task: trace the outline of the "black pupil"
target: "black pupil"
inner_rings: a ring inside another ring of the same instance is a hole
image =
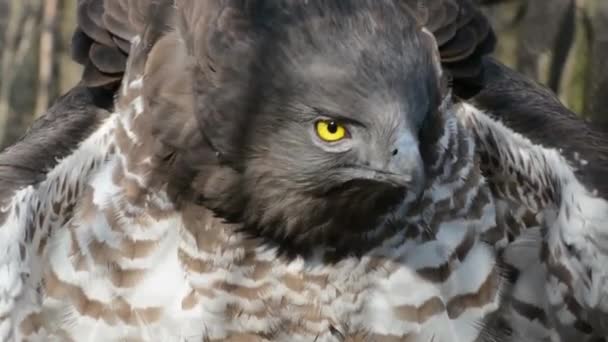
[[[335,134],[338,130],[338,124],[334,121],[329,121],[328,124],[328,128],[327,126],[328,131],[332,134]]]

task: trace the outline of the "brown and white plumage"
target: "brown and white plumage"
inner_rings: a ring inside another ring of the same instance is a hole
[[[498,202],[503,202],[510,221],[507,226],[510,243],[504,249],[504,261],[515,270],[514,278],[515,282],[511,303],[507,304],[511,308],[510,319],[514,322],[521,322],[522,330],[515,340],[529,339],[542,341],[602,341],[608,333],[606,326],[608,315],[608,278],[604,266],[608,258],[605,236],[608,225],[608,200],[600,195],[596,189],[589,187],[577,169],[584,166],[584,160],[577,165],[570,163],[560,150],[536,144],[476,109],[468,106],[461,117],[473,131],[478,143],[477,147],[482,159],[482,168]]]
[[[175,102],[165,114],[192,116],[191,107],[173,98],[147,97],[146,91],[160,95],[150,79],[156,72],[176,78],[167,88],[187,97],[189,86],[185,55],[170,55],[174,64],[155,64],[159,55],[147,54],[148,58],[138,59],[146,49],[149,30],[135,40],[134,49],[114,113],[76,151],[61,161],[40,184],[17,191],[6,211],[3,246],[14,246],[10,276],[0,284],[18,283],[4,299],[12,306],[3,319],[5,336],[36,339],[112,340],[133,339],[162,340],[308,340],[327,341],[353,340],[472,341],[494,341],[503,332],[488,323],[500,303],[503,280],[492,246],[483,240],[496,231],[493,200],[481,176],[470,135],[457,121],[449,101],[434,115],[428,149],[430,165],[420,197],[410,197],[365,239],[369,245],[341,246],[342,250],[332,250],[322,242],[301,256],[278,253],[279,248],[265,234],[252,238],[236,224],[227,224],[183,193],[175,194],[174,172],[175,158],[188,160],[185,145],[165,146],[165,142],[180,142],[170,132],[188,121],[166,121],[176,126],[160,127],[151,121],[163,113],[154,106]],[[179,40],[159,39],[157,47],[183,49]],[[33,238],[24,240],[23,234],[30,223],[36,228]],[[195,186],[202,176],[216,176],[204,173],[194,176]],[[200,145],[200,137],[193,136],[191,141]],[[28,241],[20,251],[18,241]]]
[[[154,11],[147,18],[154,24],[126,37],[135,43],[114,113],[101,127],[35,185],[18,191],[7,206],[2,247],[7,247],[5,277],[0,279],[4,309],[0,316],[0,331],[7,336],[65,340],[110,340],[133,339],[158,340],[318,340],[505,341],[511,328],[516,341],[534,337],[513,319],[521,298],[534,282],[522,275],[513,292],[503,276],[502,258],[519,266],[533,266],[537,260],[528,261],[523,257],[536,255],[534,247],[521,254],[509,244],[509,232],[522,240],[539,237],[544,229],[553,247],[545,249],[554,256],[564,238],[556,232],[572,233],[571,226],[547,216],[566,192],[561,191],[550,198],[542,196],[556,185],[550,182],[539,184],[539,198],[502,191],[519,178],[508,168],[532,166],[511,157],[512,152],[538,162],[531,179],[522,183],[538,185],[534,176],[577,187],[565,161],[551,151],[535,146],[468,106],[453,108],[448,101],[437,115],[433,135],[426,146],[433,162],[427,165],[428,180],[419,199],[411,198],[350,255],[330,250],[321,243],[300,257],[278,253],[279,247],[267,242],[275,237],[263,234],[252,239],[237,223],[227,224],[205,207],[208,198],[197,198],[197,191],[217,196],[213,180],[220,184],[232,175],[219,167],[213,152],[198,131],[194,108],[204,108],[190,86],[196,74],[189,68],[194,47],[206,47],[200,35],[182,31],[183,42],[171,28],[176,22]],[[204,20],[218,7],[198,12],[205,3],[181,1],[184,27],[215,28]],[[542,227],[514,234],[512,222],[503,222],[508,215],[516,216],[523,202],[524,208],[540,215]],[[574,293],[574,298],[585,305],[582,315],[589,311],[588,293]],[[228,59],[211,64],[216,72],[232,62]],[[577,259],[566,258],[558,262],[571,267]],[[498,166],[488,161],[488,154],[498,158]],[[554,178],[549,165],[562,171]],[[585,279],[571,269],[575,279]],[[577,199],[590,195],[581,191]],[[497,208],[493,196],[502,201]],[[560,326],[571,329],[567,321]],[[486,185],[482,172],[489,177]],[[535,300],[543,301],[542,293]]]
[[[469,199],[472,212],[450,203],[450,197],[437,204],[429,203],[432,196],[445,196],[453,185],[438,183],[436,190],[426,193],[427,204],[418,208],[422,213],[431,211],[421,223],[418,215],[410,221],[397,222],[390,239],[363,258],[347,258],[334,265],[323,265],[313,260],[284,260],[255,242],[246,240],[202,207],[190,204],[177,211],[162,188],[137,186],[137,181],[154,182],[126,167],[121,150],[134,148],[122,121],[132,109],[120,110],[73,155],[62,162],[35,191],[31,188],[19,193],[14,207],[25,213],[23,219],[47,218],[50,207],[36,204],[53,202],[44,194],[70,173],[81,181],[91,171],[89,186],[73,180],[65,183],[74,194],[75,205],[66,195],[53,194],[62,198],[61,214],[74,204],[73,216],[69,223],[55,224],[56,232],[50,242],[32,242],[31,256],[39,247],[48,257],[31,262],[42,267],[31,271],[44,274],[42,311],[21,299],[13,313],[18,325],[17,336],[46,339],[105,340],[140,338],[147,340],[263,340],[341,340],[340,335],[357,341],[397,339],[404,329],[411,332],[411,340],[451,341],[455,336],[464,341],[471,341],[479,334],[480,318],[497,309],[501,279],[499,268],[493,261],[491,247],[478,240],[483,232],[493,228],[492,202],[487,189],[473,186],[482,179],[471,170],[471,183],[462,187],[462,201],[477,190],[480,194]],[[11,215],[4,227],[19,227],[24,224]],[[436,234],[436,238],[426,242],[428,234]],[[144,211],[136,202],[143,197]],[[38,279],[34,277],[27,282],[34,286]],[[454,169],[465,175],[467,169]]]
[[[13,195],[21,189],[39,184],[46,178],[47,172],[54,168],[59,160],[72,153],[79,143],[95,130],[103,119],[110,114],[103,108],[108,106],[108,98],[111,105],[112,94],[80,86],[76,86],[60,99],[40,118],[32,126],[18,142],[4,150],[0,156],[0,197],[3,208],[10,205]],[[29,267],[21,264],[27,245],[31,242],[34,235],[38,235],[37,225],[28,224],[26,229],[17,231],[17,235],[12,235],[16,231],[2,230],[3,251],[0,257],[0,273],[2,273],[0,304],[0,315],[3,319],[0,325],[0,335],[4,341],[10,327],[10,320],[6,320],[14,309],[14,302],[9,298],[23,289],[20,280],[21,272],[29,272]]]
[[[559,328],[563,340],[598,338],[607,334],[605,326],[607,309],[598,303],[590,304],[593,296],[601,297],[604,278],[601,265],[606,255],[603,231],[607,226],[603,221],[606,214],[604,204],[608,197],[607,183],[604,178],[608,165],[608,135],[605,129],[581,119],[565,107],[550,90],[491,59],[485,59],[484,64],[484,88],[473,100],[474,106],[484,109],[496,120],[525,137],[521,154],[552,154],[551,162],[543,163],[547,177],[554,177],[556,170],[564,169],[565,174],[561,180],[553,180],[553,184],[542,186],[533,183],[534,193],[543,193],[542,197],[525,201],[535,204],[536,209],[532,210],[526,205],[520,207],[518,214],[525,222],[520,222],[521,227],[543,223],[530,214],[556,210],[573,220],[567,224],[545,223],[542,232],[538,228],[523,244],[538,257],[535,266],[530,266],[528,271],[536,280],[532,281],[522,277],[521,283],[529,282],[537,285],[533,295],[527,298],[541,298],[541,301],[532,306],[520,302],[519,309],[524,317],[535,318],[539,327],[554,325],[551,318],[554,307],[563,307],[565,301],[568,310],[561,309]],[[502,184],[499,196],[517,197],[514,189],[526,183],[520,176],[499,171],[494,184]],[[495,170],[499,160],[509,162],[501,167],[506,170],[510,167],[522,167],[523,160],[503,159],[494,157],[494,161],[487,164],[489,170]],[[567,197],[561,188],[577,186],[578,190]],[[531,170],[544,170],[526,166],[525,174],[529,174]],[[546,284],[546,271],[547,267],[552,278]],[[492,157],[496,147],[492,147],[487,154]],[[523,248],[519,243],[513,255]],[[503,180],[511,178],[515,180],[509,184]],[[551,299],[545,296],[545,292],[552,293]],[[553,300],[553,306],[548,305],[549,299]],[[587,274],[580,273],[583,268]]]

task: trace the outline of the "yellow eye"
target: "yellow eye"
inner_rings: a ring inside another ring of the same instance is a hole
[[[335,142],[343,139],[347,137],[347,132],[346,128],[342,125],[334,121],[330,120],[321,120],[316,122],[316,131],[319,137],[323,140],[327,142]]]

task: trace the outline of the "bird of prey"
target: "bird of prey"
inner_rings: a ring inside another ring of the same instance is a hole
[[[59,162],[39,184],[17,191],[6,206],[2,235],[6,275],[1,283],[8,314],[2,316],[3,336],[21,339],[123,340],[127,339],[236,341],[265,340],[281,341],[400,340],[422,341],[493,340],[503,332],[490,324],[500,306],[503,278],[492,247],[483,237],[497,229],[489,187],[483,182],[470,135],[457,123],[441,71],[435,40],[411,8],[400,2],[361,0],[341,2],[317,1],[299,2],[217,2],[181,1],[156,13],[133,43],[114,113],[72,153]]]
[[[467,1],[433,1],[428,7],[402,1],[177,1],[81,1],[80,10],[95,14],[80,27],[111,27],[112,32],[83,29],[74,40],[84,45],[85,83],[112,88],[121,81],[114,112],[75,151],[58,162],[44,180],[19,190],[5,203],[1,230],[0,337],[39,340],[372,341],[524,341],[536,322],[516,322],[520,299],[530,287],[530,276],[520,276],[512,288],[501,261],[524,261],[508,243],[515,225],[501,218],[515,208],[537,214],[538,230],[549,237],[538,262],[548,266],[547,288],[573,296],[560,304],[580,303],[576,323],[560,312],[545,319],[555,321],[550,338],[564,340],[583,323],[594,329],[602,325],[585,315],[602,307],[601,268],[581,273],[580,265],[601,266],[601,244],[591,246],[579,239],[601,237],[601,225],[566,221],[573,219],[588,220],[604,212],[571,204],[574,197],[599,209],[606,204],[582,187],[566,161],[551,150],[533,144],[469,105],[453,105],[441,65],[466,87],[455,90],[462,95],[475,88],[480,75],[480,57],[493,36],[476,11],[465,12]],[[129,20],[124,22],[103,12],[113,6]],[[537,193],[509,192],[514,181]],[[574,253],[565,257],[560,246],[565,242]],[[556,278],[570,286],[565,288],[551,281]]]

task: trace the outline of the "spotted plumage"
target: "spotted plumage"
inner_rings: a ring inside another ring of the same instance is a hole
[[[577,166],[570,163],[558,150],[538,145],[470,106],[462,112],[463,121],[473,130],[482,162],[481,167],[488,179],[498,204],[509,216],[499,215],[509,219],[507,234],[511,239],[504,249],[505,262],[515,270],[515,283],[510,306],[510,320],[521,322],[522,330],[515,340],[550,341],[603,341],[608,332],[606,328],[608,288],[606,272],[603,266],[607,260],[605,233],[608,220],[608,201],[583,183],[577,175]]]
[[[277,258],[276,248],[268,248],[237,233],[234,226],[224,224],[203,207],[189,204],[177,212],[164,190],[150,185],[153,181],[126,165],[146,165],[147,153],[138,153],[135,161],[121,153],[135,149],[137,134],[130,139],[125,120],[137,105],[134,97],[131,108],[118,105],[119,111],[72,156],[79,157],[91,144],[109,152],[108,162],[99,165],[89,184],[73,191],[80,197],[70,223],[58,226],[45,263],[41,259],[44,298],[40,312],[18,309],[15,315],[20,324],[18,333],[33,338],[112,340],[139,338],[150,340],[214,340],[229,341],[252,340],[295,341],[376,340],[449,341],[455,336],[465,341],[474,340],[480,333],[484,317],[498,308],[502,278],[490,246],[479,237],[494,227],[493,208],[488,189],[480,186],[479,170],[467,163],[450,170],[471,181],[461,184],[459,179],[449,182],[439,177],[414,210],[421,214],[390,223],[378,246],[367,251],[363,257],[344,258],[333,264],[324,265],[322,253],[309,258]],[[462,144],[460,158],[472,158],[473,146],[451,118],[453,132],[446,134],[448,144]],[[446,159],[436,170],[445,171],[456,165],[456,159]],[[58,182],[51,174],[41,187]],[[29,212],[39,218],[47,208]],[[453,200],[448,197],[453,189],[461,194]],[[72,169],[70,159],[59,164]],[[107,141],[107,132],[113,132],[114,138]],[[20,300],[15,307],[26,308]],[[449,171],[443,177],[454,178]],[[25,203],[36,203],[29,197]]]
[[[532,279],[522,276],[521,284],[531,283],[524,290],[529,301],[520,303],[519,310],[524,317],[533,318],[536,331],[555,324],[554,312],[559,312],[557,330],[552,336],[561,335],[566,342],[575,339],[599,341],[607,334],[605,323],[607,310],[593,298],[602,298],[604,276],[601,267],[606,254],[603,236],[605,205],[608,195],[605,178],[608,158],[608,136],[602,127],[582,120],[560,103],[551,91],[491,59],[485,59],[484,64],[484,88],[472,101],[476,107],[485,109],[490,116],[502,123],[486,131],[502,131],[484,154],[494,157],[494,161],[485,164],[485,174],[491,178],[501,196],[507,195],[515,205],[514,212],[519,221],[516,227],[536,227],[529,236],[524,235],[511,251],[514,258],[522,249],[529,250],[535,258],[533,267],[530,258],[519,258],[519,265],[525,265]],[[507,140],[520,141],[509,154],[501,153],[509,159],[497,157],[497,150]],[[508,133],[511,129],[524,136],[513,139],[505,139],[505,126]],[[526,200],[519,201],[522,197],[516,190],[521,187],[525,188]],[[527,305],[531,298],[540,298],[536,305]],[[549,284],[545,285],[546,272],[542,269],[549,269]],[[527,175],[534,175],[537,180],[529,183]],[[563,215],[547,221],[543,216]],[[520,230],[516,229],[511,235],[515,238]],[[529,163],[528,159],[539,159],[534,163]],[[538,157],[547,154],[546,161]],[[520,157],[530,154],[529,158]],[[545,293],[553,294],[550,298]]]

